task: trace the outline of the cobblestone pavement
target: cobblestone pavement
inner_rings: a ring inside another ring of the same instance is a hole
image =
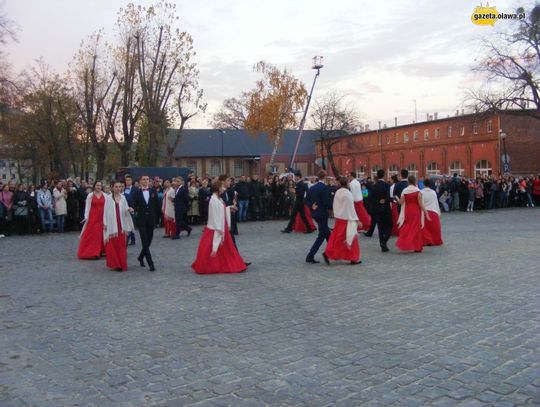
[[[282,235],[283,222],[241,224],[238,240],[242,255],[253,264],[245,274],[198,276],[190,270],[201,229],[195,229],[191,237],[173,241],[162,239],[159,229],[152,248],[158,271],[153,274],[138,266],[135,257],[139,246],[129,248],[129,271],[125,273],[106,271],[104,261],[79,261],[75,258],[78,240],[75,234],[6,238],[0,240],[0,406],[270,406],[424,406],[485,406],[540,405],[540,209],[481,212],[443,215],[446,246],[426,249],[423,254],[380,253],[376,239],[361,238],[363,264],[307,265],[302,261],[315,235]]]

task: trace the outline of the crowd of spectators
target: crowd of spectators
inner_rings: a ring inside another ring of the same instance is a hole
[[[0,184],[0,235],[79,231],[82,227],[86,198],[93,189],[94,180],[86,180],[72,179],[48,181],[43,179],[38,186],[12,183]],[[454,174],[453,176],[431,176],[442,211],[472,211],[511,207],[529,207],[540,206],[540,174],[524,177],[483,175],[473,179]],[[293,174],[268,175],[262,180],[257,175],[236,177],[231,177],[231,188],[235,194],[238,207],[237,218],[238,222],[288,219],[295,200],[295,183]],[[198,177],[194,174],[190,174],[187,182],[190,200],[190,205],[187,214],[187,223],[191,225],[206,224],[208,213],[208,205],[211,195],[210,185],[217,177]],[[153,181],[153,186],[162,202],[165,190],[171,183],[156,177]],[[369,192],[374,182],[368,178],[361,181],[363,194],[369,211]],[[329,185],[331,193],[335,193],[338,188],[334,178],[328,177],[326,181]],[[104,193],[110,193],[110,182],[103,181]],[[313,177],[303,179],[309,186],[316,181]],[[159,227],[163,223],[161,211],[157,216]],[[390,182],[397,182],[397,176],[393,176]],[[132,187],[137,188],[136,180]]]

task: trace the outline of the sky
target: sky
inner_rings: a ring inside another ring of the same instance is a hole
[[[462,108],[466,89],[478,85],[480,78],[471,73],[471,68],[482,53],[480,39],[514,22],[498,21],[495,27],[473,25],[470,17],[478,2],[467,0],[444,1],[422,0],[336,0],[332,1],[308,0],[224,0],[169,0],[176,4],[179,17],[179,27],[192,35],[200,72],[199,83],[204,90],[209,109],[190,123],[190,127],[209,127],[212,115],[226,98],[235,97],[252,88],[259,75],[253,71],[253,65],[261,59],[288,69],[310,88],[314,75],[311,64],[312,56],[323,55],[325,62],[313,94],[315,100],[326,92],[334,90],[346,95],[347,102],[355,106],[360,113],[363,122],[376,129],[379,122],[392,126],[396,117],[398,124],[411,123],[415,118],[415,100],[418,120],[423,121],[428,113],[445,117]],[[6,49],[15,72],[28,68],[41,56],[59,74],[66,70],[82,39],[101,28],[112,37],[118,9],[128,2],[118,0],[4,0],[3,11],[20,26],[18,42],[9,44]],[[513,1],[491,1],[499,12],[511,12],[516,8]],[[152,1],[133,1],[137,4],[150,5]]]

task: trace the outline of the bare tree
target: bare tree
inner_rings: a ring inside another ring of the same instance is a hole
[[[240,130],[244,128],[249,112],[249,93],[243,92],[240,98],[231,98],[224,100],[220,110],[213,115],[212,124],[212,128],[219,129]]]
[[[359,113],[354,106],[345,104],[345,96],[334,91],[327,93],[315,102],[313,111],[311,115],[312,126],[319,134],[321,156],[323,164],[323,168],[326,169],[325,156],[336,178],[340,172],[334,161],[333,150],[333,146],[340,141],[335,137],[354,132],[360,125]]]
[[[472,70],[485,76],[486,82],[482,88],[469,90],[467,94],[467,104],[476,111],[504,111],[521,114],[532,107],[532,116],[540,120],[540,3],[531,7],[525,19],[516,21],[512,26],[512,30],[507,32],[499,32],[488,38],[483,39],[485,56]],[[525,13],[525,9],[519,8],[517,13]]]

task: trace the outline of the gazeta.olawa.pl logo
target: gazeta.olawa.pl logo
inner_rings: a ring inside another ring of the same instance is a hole
[[[482,5],[476,6],[471,16],[471,20],[474,24],[479,25],[489,25],[493,26],[497,20],[521,20],[525,19],[525,12],[513,13],[505,13],[499,12],[495,6],[490,6],[488,2],[486,5]]]

